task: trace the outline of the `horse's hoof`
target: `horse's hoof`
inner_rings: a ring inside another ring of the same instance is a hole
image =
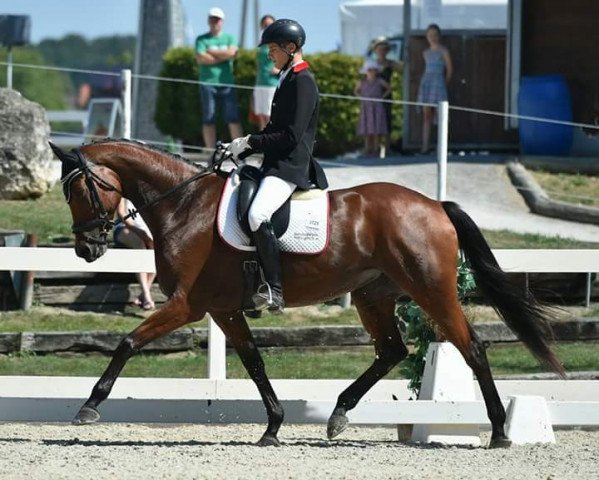
[[[344,431],[347,427],[349,422],[346,416],[341,414],[332,414],[328,421],[327,430],[327,435],[329,440],[334,438]]]
[[[277,447],[281,446],[281,444],[277,437],[274,435],[265,433],[262,437],[257,443],[257,445],[262,447],[269,446],[273,446]]]
[[[100,419],[100,415],[98,411],[94,408],[86,406],[83,406],[80,410],[77,415],[72,422],[73,425],[82,425],[91,424],[96,422]]]
[[[496,438],[492,438],[489,444],[489,448],[491,449],[500,448],[510,448],[512,443],[508,438],[504,437],[500,437]]]

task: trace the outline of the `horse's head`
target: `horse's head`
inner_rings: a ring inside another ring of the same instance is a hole
[[[122,196],[120,179],[114,171],[106,167],[89,162],[79,149],[74,149],[69,152],[65,152],[50,142],[51,149],[62,162],[62,170],[61,181],[63,185],[63,192],[71,211],[73,221],[72,230],[75,235],[75,253],[88,262],[93,262],[104,254],[107,248],[107,236],[113,226],[114,213]]]

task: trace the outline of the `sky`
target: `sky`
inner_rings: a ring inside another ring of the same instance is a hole
[[[70,33],[78,33],[89,39],[114,34],[135,34],[138,27],[138,12],[140,0],[0,0],[0,14],[30,15],[32,24],[31,41],[37,43],[44,38],[59,38]],[[339,0],[259,0],[260,16],[267,13],[271,14],[277,18],[291,18],[301,22],[307,33],[307,43],[305,49],[307,53],[335,50],[340,42]],[[224,30],[239,37],[242,0],[181,0],[189,23],[188,32],[193,40],[196,35],[207,32],[207,12],[210,7],[217,6],[225,11],[225,21]],[[253,47],[254,37],[253,22],[246,27],[246,47]],[[249,0],[249,18],[254,18],[253,8],[254,0]]]

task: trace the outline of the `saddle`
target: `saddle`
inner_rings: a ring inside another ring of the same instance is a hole
[[[271,220],[282,251],[297,254],[319,254],[327,247],[329,235],[329,197],[326,191],[318,189],[303,191],[296,191],[287,202],[276,211]],[[262,172],[255,167],[246,165],[230,172],[222,192],[216,220],[218,233],[224,243],[236,250],[249,252],[255,251],[248,221],[248,212],[252,201],[259,187],[259,183],[263,176]]]
[[[260,169],[249,165],[245,165],[240,168],[238,173],[239,181],[236,212],[238,221],[245,234],[251,239],[252,238],[248,215],[251,204],[258,190],[261,181],[264,176]],[[278,239],[285,233],[289,225],[291,197],[272,215],[271,222],[275,234]]]

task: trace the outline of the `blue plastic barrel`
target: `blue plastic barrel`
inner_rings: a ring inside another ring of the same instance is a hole
[[[572,121],[571,97],[565,80],[562,75],[522,76],[518,98],[518,113],[521,115],[567,121]],[[521,153],[539,155],[567,155],[570,151],[573,139],[573,129],[569,126],[544,122],[519,119],[519,130]]]

